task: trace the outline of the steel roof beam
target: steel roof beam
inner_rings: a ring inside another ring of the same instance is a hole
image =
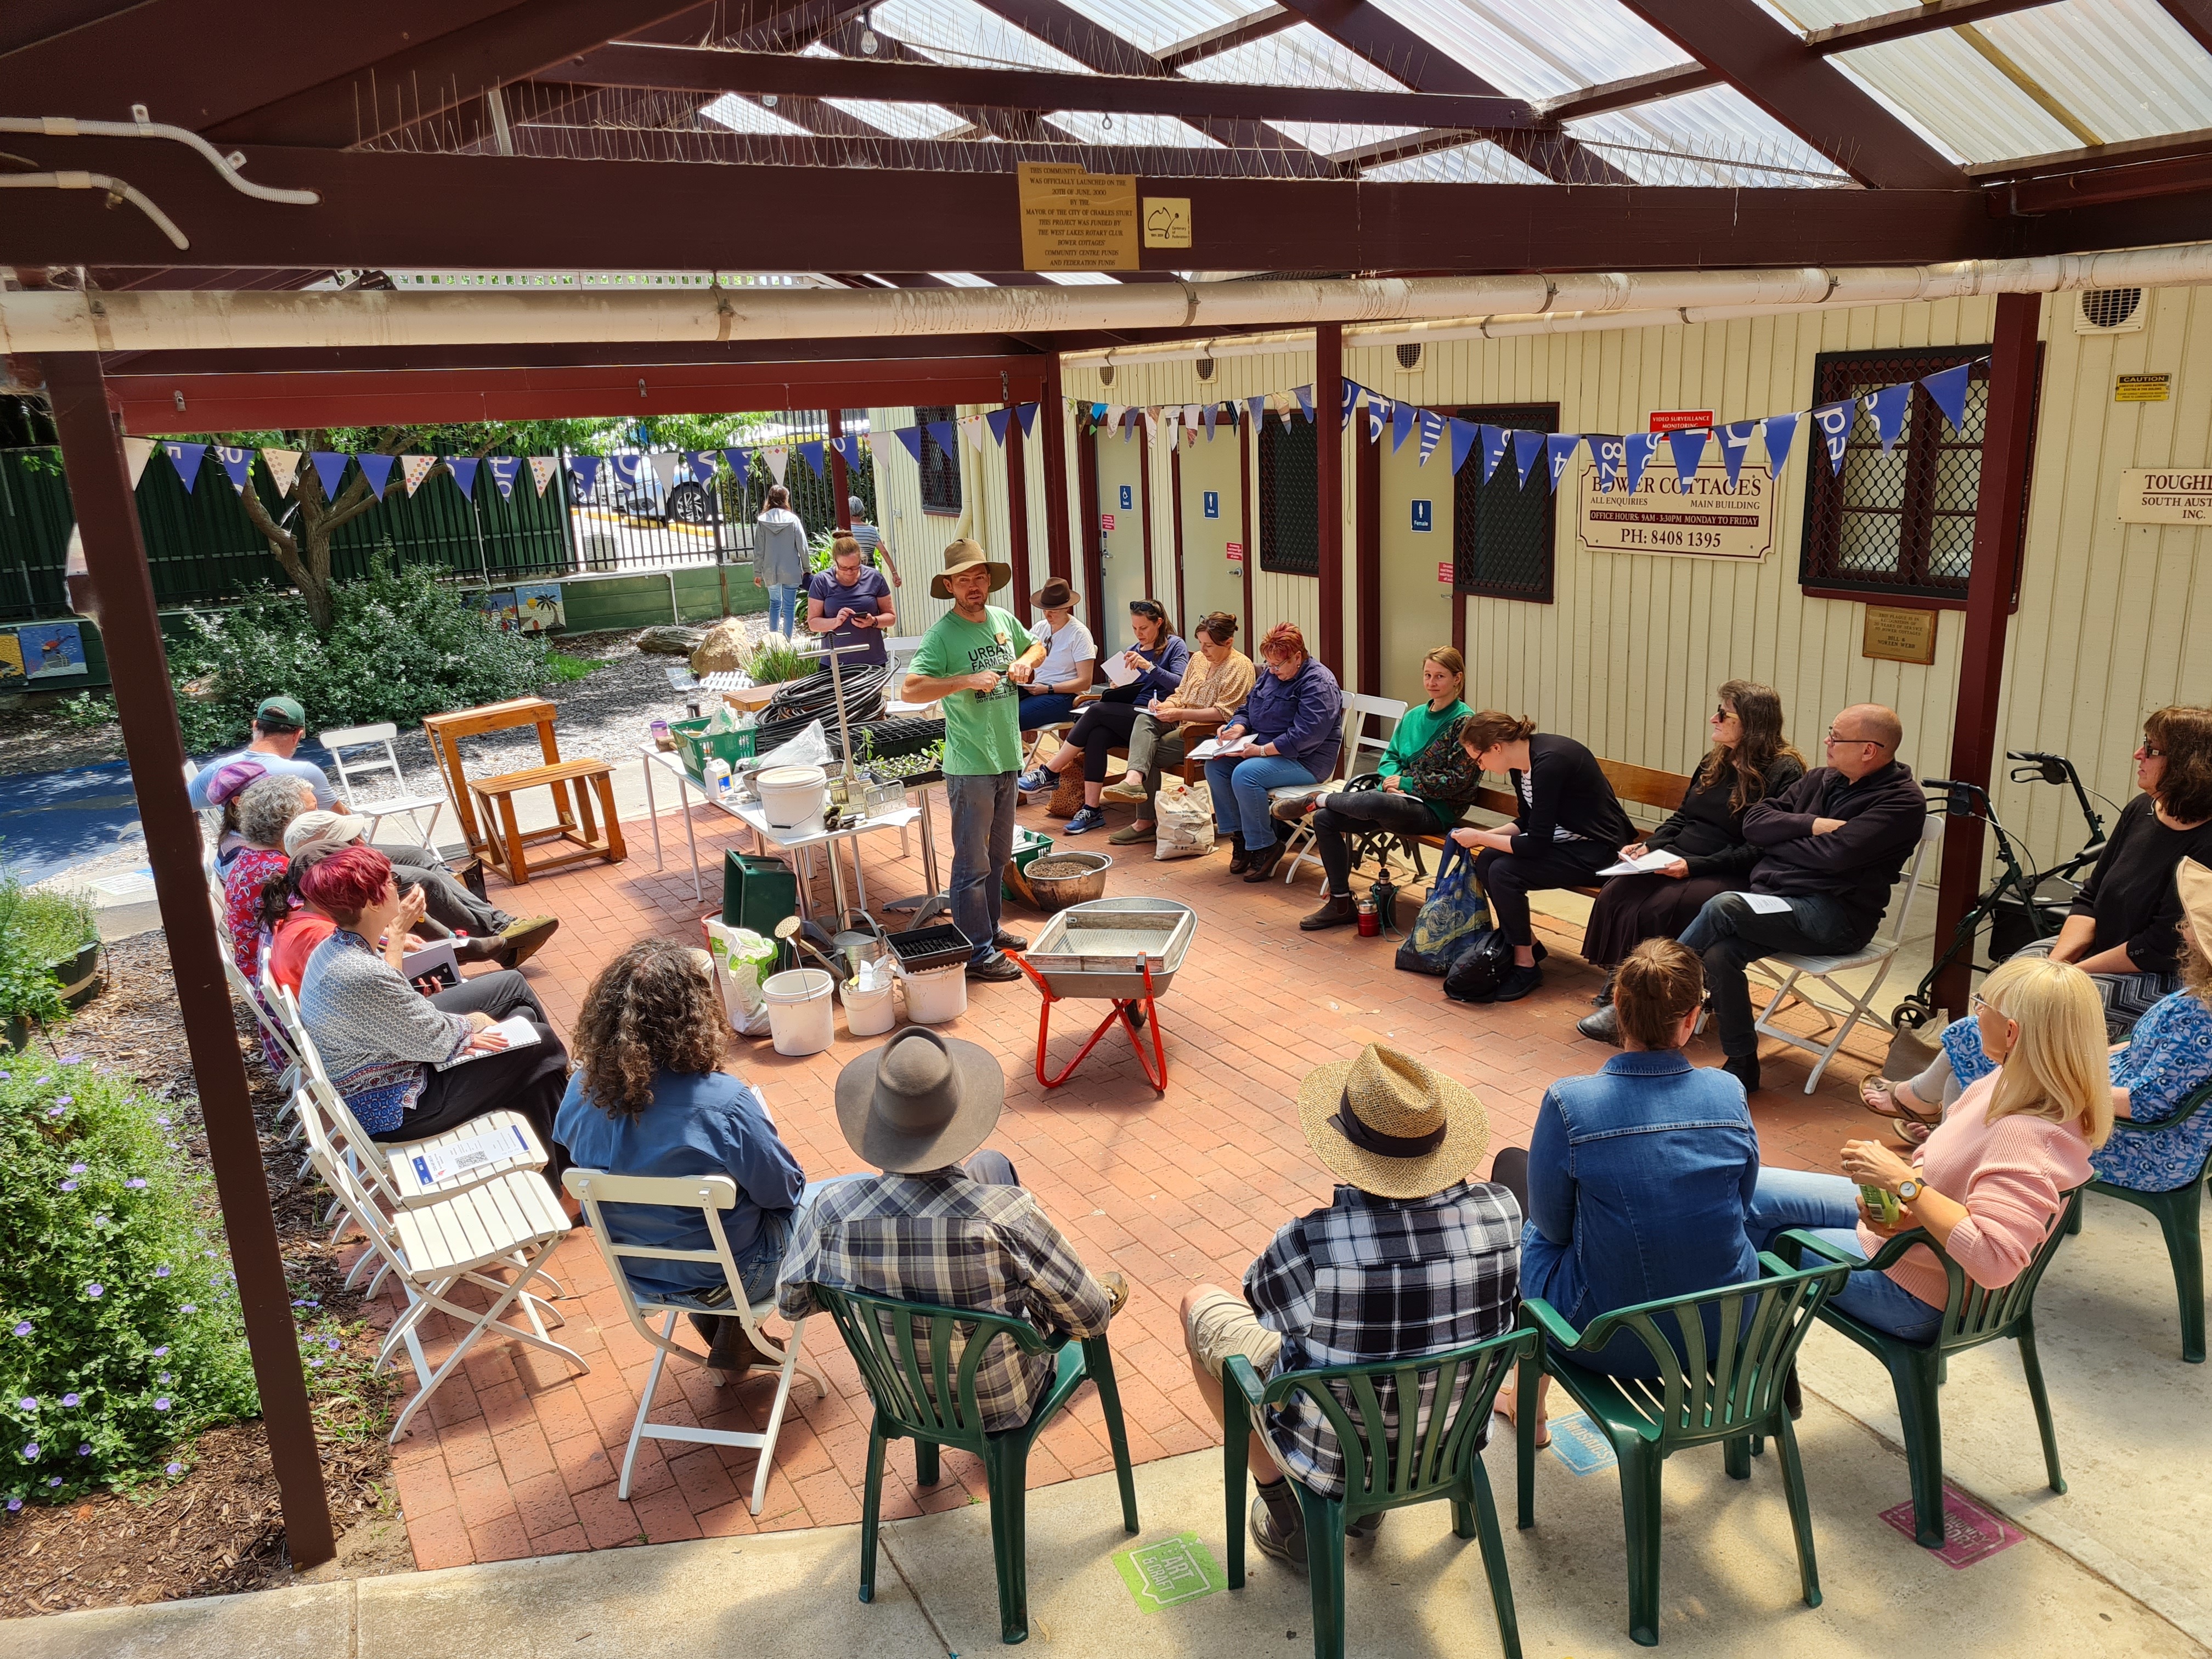
[[[1280,7],[1238,18],[1175,43],[1155,54],[1161,64],[1170,70],[1180,71],[1185,65],[1219,55],[1295,26],[1301,20],[1296,12]]]
[[[2163,8],[2191,37],[2202,49],[2212,53],[2212,0],[2160,0]]]

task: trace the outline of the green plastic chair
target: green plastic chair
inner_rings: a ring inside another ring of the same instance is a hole
[[[1541,1297],[1523,1300],[1522,1320],[1541,1333],[1542,1341],[1522,1364],[1516,1392],[1518,1525],[1533,1527],[1538,1373],[1548,1373],[1607,1435],[1618,1457],[1626,1531],[1632,1640],[1644,1646],[1657,1644],[1661,1563],[1661,1480],[1663,1462],[1679,1449],[1721,1442],[1728,1475],[1747,1480],[1752,1455],[1769,1435],[1776,1440],[1807,1606],[1820,1605],[1814,1537],[1798,1448],[1784,1401],[1784,1382],[1814,1319],[1849,1277],[1836,1266],[1794,1268],[1772,1255],[1760,1255],[1760,1279],[1694,1295],[1650,1302],[1607,1313],[1578,1333]],[[1622,1333],[1633,1334],[1652,1355],[1657,1376],[1648,1379],[1620,1378],[1577,1364],[1573,1355],[1598,1353]],[[1709,1342],[1703,1312],[1716,1308],[1717,1346]]]
[[[1021,1644],[1029,1635],[1025,1551],[1026,1459],[1040,1432],[1086,1379],[1096,1381],[1117,1474],[1126,1532],[1139,1531],[1133,1482],[1125,1429],[1107,1338],[1103,1335],[1071,1343],[1064,1333],[1046,1336],[1022,1320],[990,1313],[902,1301],[817,1284],[812,1293],[832,1317],[855,1360],[874,1410],[863,1504],[860,1601],[873,1601],[882,1479],[887,1441],[908,1437],[915,1442],[916,1482],[934,1486],[939,1477],[939,1448],[947,1446],[974,1453],[985,1464],[1004,1644]],[[1008,1431],[986,1431],[975,1391],[975,1374],[988,1349],[1002,1336],[1023,1353],[1057,1352],[1057,1373],[1025,1425]]]
[[[2039,1432],[2051,1491],[2065,1493],[2049,1404],[2035,1346],[2032,1310],[2034,1291],[2066,1234],[2076,1229],[2082,1188],[2065,1193],[2063,1207],[2041,1248],[2011,1285],[1994,1291],[1974,1283],[1924,1229],[1894,1236],[1871,1258],[1862,1263],[1810,1234],[1791,1229],[1775,1241],[1793,1259],[1801,1245],[1827,1259],[1870,1269],[1885,1269],[1916,1244],[1931,1249],[1946,1273],[1948,1289],[1942,1319],[1933,1341],[1917,1344],[1872,1328],[1832,1305],[1821,1308],[1819,1317],[1881,1360],[1893,1380],[1908,1460],[1917,1543],[1934,1550],[1944,1546],[1943,1482],[1938,1393],[1950,1354],[2007,1338],[2016,1340]]]
[[[2185,1186],[2166,1192],[2144,1192],[2098,1180],[2090,1182],[2088,1190],[2143,1208],[2157,1218],[2163,1233],[2177,1282],[2184,1362],[2203,1364],[2206,1354],[2203,1256],[2199,1227],[2203,1190],[2212,1172],[2212,1152]],[[2122,1118],[2113,1124],[2114,1136],[2154,1137],[2175,1132],[2212,1101],[2212,1081],[2189,1094],[2174,1116],[2154,1123],[2139,1124]],[[2069,1231],[2078,1231],[2081,1216],[2077,1209],[2069,1219]]]
[[[1224,1365],[1224,1454],[1229,1584],[1232,1589],[1243,1586],[1249,1437],[1254,1414],[1301,1394],[1323,1413],[1344,1455],[1346,1489],[1342,1498],[1325,1498],[1293,1481],[1305,1522],[1316,1659],[1342,1659],[1346,1645],[1345,1555],[1346,1527],[1367,1516],[1431,1501],[1450,1501],[1455,1534],[1462,1540],[1479,1537],[1506,1659],[1521,1659],[1517,1625],[1492,1493],[1480,1456],[1480,1444],[1507,1370],[1535,1349],[1535,1333],[1519,1329],[1467,1346],[1413,1358],[1288,1372],[1263,1385],[1248,1359],[1233,1354]],[[1418,1401],[1427,1382],[1432,1401],[1449,1401],[1459,1392],[1457,1410],[1431,1409],[1423,1427],[1401,1413],[1396,1430],[1388,1425],[1374,1380],[1393,1377],[1398,1401]],[[1341,1385],[1351,1395],[1350,1410],[1329,1385]]]

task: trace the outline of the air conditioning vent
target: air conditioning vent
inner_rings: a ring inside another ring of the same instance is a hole
[[[1420,343],[1399,344],[1395,349],[1396,362],[1401,370],[1411,371],[1418,368],[1421,363],[1424,348]]]
[[[2078,334],[2103,334],[2141,331],[2144,326],[2143,291],[2140,287],[2081,289],[2075,331]]]
[[[1114,384],[1115,374],[1115,368],[1109,363],[1102,366],[1098,371],[1100,383],[1103,386],[1110,386]]]
[[[1197,378],[1202,381],[1209,381],[1213,379],[1216,368],[1216,361],[1209,357],[1198,359],[1195,365]]]

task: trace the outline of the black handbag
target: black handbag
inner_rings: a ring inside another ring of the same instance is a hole
[[[1493,927],[1486,927],[1455,955],[1443,981],[1443,990],[1449,1000],[1477,1003],[1492,1001],[1511,967],[1513,948],[1502,931]]]

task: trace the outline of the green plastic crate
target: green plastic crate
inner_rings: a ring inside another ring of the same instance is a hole
[[[732,849],[726,852],[722,921],[726,926],[744,928],[772,939],[778,923],[798,913],[796,878],[791,868],[780,860],[747,855]]]
[[[1052,837],[1018,825],[1012,851],[1008,861],[1009,866],[1025,873],[1030,864],[1050,853],[1054,843]],[[1002,878],[1002,895],[1007,900],[1021,900],[1023,896],[1007,882]]]
[[[705,732],[708,718],[672,721],[669,729],[677,740],[678,755],[691,781],[704,787],[704,769],[709,759],[720,758],[735,769],[740,763],[755,758],[757,750],[757,729],[709,735]]]

